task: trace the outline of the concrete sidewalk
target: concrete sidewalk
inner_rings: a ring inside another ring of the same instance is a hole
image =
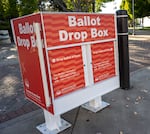
[[[111,104],[109,107],[97,113],[93,113],[84,109],[79,107],[62,115],[63,118],[72,124],[72,127],[60,133],[63,134],[150,134],[150,126],[149,128],[150,120],[150,110],[149,105],[150,107],[150,67],[146,67],[131,73],[131,83],[132,87],[130,90],[126,90],[118,89],[103,96],[103,99]],[[29,113],[24,115],[0,124],[0,134],[41,134],[36,128],[36,126],[44,122],[44,117],[41,109]]]

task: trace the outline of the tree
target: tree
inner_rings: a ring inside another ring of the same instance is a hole
[[[135,8],[135,18],[142,18],[146,16],[150,16],[150,0],[146,0],[140,1],[142,0],[138,0],[136,1],[135,2],[135,6],[134,4]]]
[[[4,1],[0,0],[0,19],[3,20],[4,20],[4,13],[3,2]]]
[[[127,10],[129,17],[129,19],[132,19],[132,5],[131,4],[133,3],[128,1],[130,0],[122,0],[120,7],[120,9]]]
[[[8,20],[15,17],[18,17],[18,11],[17,4],[17,0],[0,0],[0,19],[6,21],[4,20]]]
[[[36,11],[38,11],[38,7],[39,9],[38,4],[39,1],[37,0],[19,0],[18,7],[19,5],[19,16],[21,16],[33,13]]]
[[[8,6],[8,14],[7,12],[8,19],[15,18],[19,16],[18,7],[18,1],[16,0],[8,0],[9,5]]]
[[[51,7],[52,11],[65,11],[63,12],[71,11],[71,10],[67,8],[67,4],[70,4],[68,3],[70,2],[66,3],[66,1],[62,0],[49,0],[50,3],[52,8]],[[70,6],[71,8],[71,5]],[[68,0],[68,1],[69,1],[69,0]]]
[[[0,19],[3,20],[4,18],[4,13],[3,2],[4,1],[0,0]]]
[[[134,10],[135,18],[142,18],[146,16],[150,16],[150,0],[135,0],[134,3]],[[129,15],[129,17],[131,20],[133,16],[132,15],[132,0],[122,0],[122,2],[120,8],[123,9],[127,10]]]
[[[61,11],[66,12],[70,11],[75,12],[73,11],[78,12],[95,12],[100,11],[100,7],[102,6],[103,2],[113,1],[111,0],[49,0],[49,1],[51,5],[51,9],[54,11]]]

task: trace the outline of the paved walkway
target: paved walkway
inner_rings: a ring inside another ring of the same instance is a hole
[[[13,44],[3,44],[5,45],[0,45],[0,123],[11,119],[24,114],[38,109],[38,107],[29,101],[24,97],[23,87],[21,75],[18,60],[18,58],[16,46]]]
[[[150,66],[150,60],[149,62],[150,58],[150,30],[149,32],[149,36],[148,34],[148,30],[145,34],[147,34],[147,35],[133,35],[135,36],[131,35],[129,37],[129,49],[130,65],[130,71],[132,72],[138,69],[148,66]]]

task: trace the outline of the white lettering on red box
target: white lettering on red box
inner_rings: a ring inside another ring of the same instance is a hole
[[[33,34],[34,32],[33,27],[34,26],[28,23],[30,22],[25,22],[25,24],[24,25],[20,23],[18,25],[20,35],[21,34]]]
[[[99,26],[100,24],[100,19],[101,21],[100,17],[92,18],[89,16],[85,16],[82,18],[77,18],[74,16],[68,16],[68,23],[69,27],[73,27],[77,26],[81,27],[79,26],[97,26],[95,25]]]
[[[95,28],[91,28],[91,38],[102,37],[108,36],[108,30],[106,29],[102,30],[98,30]]]
[[[79,40],[84,41],[87,37],[88,36],[86,31],[76,32],[68,32],[65,30],[60,30],[59,33],[59,40],[61,41],[74,40],[72,39],[77,40]]]

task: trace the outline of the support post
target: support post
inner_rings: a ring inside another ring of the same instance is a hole
[[[135,17],[134,12],[134,0],[132,0],[132,16],[133,16],[132,20],[133,26],[133,30],[132,35],[135,35],[135,19],[134,15]]]
[[[41,70],[42,78],[43,85],[44,91],[44,93],[46,105],[47,109],[49,106],[50,108],[51,102],[49,94],[48,85],[47,83],[46,72],[44,60],[43,51],[43,47],[42,47],[43,45],[41,37],[40,28],[41,30],[40,25],[40,23],[33,23],[33,25],[36,36],[37,39],[36,39],[38,51],[39,58]]]
[[[86,109],[95,113],[105,108],[110,105],[110,104],[103,101],[102,100],[101,96],[98,97],[82,105],[82,107]]]
[[[117,16],[117,32],[118,36],[119,58],[119,64],[120,80],[120,87],[123,89],[129,89],[130,87],[130,80],[129,63],[129,56],[128,39],[128,15],[126,10],[119,10],[116,12]]]
[[[61,119],[60,115],[53,115],[49,112],[45,110],[42,111],[44,111],[45,123],[42,124],[37,126],[37,129],[43,134],[57,134],[62,131],[66,129],[72,125],[66,121],[62,119]]]

